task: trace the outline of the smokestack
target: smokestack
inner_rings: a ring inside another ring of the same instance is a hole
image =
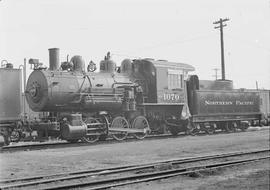
[[[52,48],[48,49],[49,51],[49,70],[57,70],[59,67],[59,48]]]

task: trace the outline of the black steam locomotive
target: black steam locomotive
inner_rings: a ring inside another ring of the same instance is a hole
[[[49,112],[46,118],[41,122],[39,130],[42,136],[42,126],[45,133],[49,133],[75,143],[80,139],[87,142],[92,142],[105,139],[109,133],[116,140],[124,140],[129,133],[140,139],[144,138],[147,133],[161,132],[167,129],[174,135],[183,132],[195,134],[203,130],[210,134],[219,129],[229,131],[233,131],[237,129],[245,130],[249,125],[249,121],[260,120],[261,116],[259,102],[259,95],[255,92],[247,92],[231,89],[229,81],[217,81],[217,88],[200,90],[198,77],[194,75],[189,76],[187,72],[195,70],[193,66],[186,64],[169,62],[164,60],[142,59],[131,60],[127,59],[122,62],[121,67],[117,68],[115,63],[111,60],[109,52],[100,63],[100,72],[92,72],[96,66],[91,62],[85,72],[85,64],[81,56],[74,56],[70,61],[64,62],[59,67],[59,48],[49,49],[50,57],[50,68],[46,69],[38,67],[39,63],[35,60],[29,60],[35,65],[35,69],[29,77],[26,89],[26,97],[31,109],[38,112]]]
[[[26,88],[26,97],[31,109],[38,112],[49,112],[47,119],[49,121],[47,127],[51,133],[59,131],[62,138],[72,142],[81,139],[88,142],[92,142],[101,139],[105,139],[109,132],[116,140],[122,140],[126,138],[129,133],[140,139],[144,137],[148,132],[157,130],[167,125],[172,133],[176,133],[175,124],[179,125],[186,121],[188,108],[185,82],[188,72],[194,70],[192,66],[185,64],[173,63],[165,61],[156,61],[149,59],[134,60],[132,61],[127,59],[122,62],[121,67],[117,69],[115,64],[110,58],[109,53],[100,64],[100,72],[89,72],[95,65],[89,65],[87,71],[85,71],[85,64],[80,56],[75,56],[69,61],[62,63],[60,70],[59,63],[59,49],[50,49],[50,68],[47,70],[43,68],[36,67],[29,77]],[[30,60],[30,62],[35,62],[35,60]],[[186,115],[184,120],[182,115]],[[169,125],[172,121],[173,126]]]

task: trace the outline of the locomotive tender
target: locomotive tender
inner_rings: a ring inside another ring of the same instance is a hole
[[[191,134],[195,134],[201,131],[211,134],[218,130],[224,130],[231,133],[237,129],[246,130],[251,122],[261,119],[262,114],[260,97],[258,91],[237,90],[232,88],[232,81],[217,80],[208,82],[200,81],[196,75],[189,75],[189,72],[196,70],[191,65],[160,60],[146,59],[124,60],[119,68],[111,59],[109,52],[100,63],[100,72],[93,72],[96,68],[94,63],[90,62],[85,71],[85,63],[81,56],[75,56],[60,65],[58,48],[49,49],[49,69],[42,67],[38,60],[30,58],[29,63],[34,65],[34,70],[29,76],[25,90],[25,95],[30,108],[37,113],[41,113],[38,119],[24,119],[18,122],[13,121],[12,130],[7,130],[6,123],[0,123],[1,135],[10,136],[13,130],[22,126],[32,130],[36,130],[39,138],[51,136],[60,138],[72,142],[80,140],[87,142],[94,142],[98,140],[104,140],[109,135],[118,140],[124,140],[129,133],[139,139],[144,138],[148,132],[163,133],[167,131],[175,135],[182,131]],[[267,105],[263,105],[269,108],[269,100]],[[270,113],[263,114],[269,117]],[[18,137],[22,133],[17,133]]]
[[[188,96],[189,106],[192,116],[191,120],[195,128],[192,133],[196,133],[202,128],[206,132],[210,134],[213,133],[217,129],[221,129],[230,132],[234,131],[238,128],[242,130],[246,130],[250,124],[255,121],[260,121],[262,116],[262,112],[260,110],[260,98],[258,90],[253,92],[248,91],[244,91],[240,89],[235,90],[230,88],[230,84],[228,85],[220,85],[225,88],[216,90],[212,88],[213,89],[199,89],[197,77],[195,77],[195,80],[188,81]],[[220,82],[219,80],[214,82]],[[225,81],[221,81],[222,83]]]

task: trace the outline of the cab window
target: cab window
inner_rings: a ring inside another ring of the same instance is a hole
[[[183,71],[179,70],[168,70],[168,89],[182,89],[183,87]]]

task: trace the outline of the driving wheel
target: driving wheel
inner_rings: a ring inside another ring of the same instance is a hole
[[[129,124],[127,120],[123,117],[122,116],[118,116],[114,118],[110,126],[111,129],[118,128],[123,129],[127,129],[129,128]],[[127,135],[128,137],[128,132],[126,131],[113,131],[112,136],[115,139],[119,141],[126,139]]]
[[[134,129],[142,129],[143,131],[144,132],[134,133],[132,134],[135,138],[140,139],[146,138],[144,137],[146,136],[148,131],[150,131],[149,123],[148,123],[147,119],[143,116],[139,116],[135,118],[132,123],[131,127]]]

